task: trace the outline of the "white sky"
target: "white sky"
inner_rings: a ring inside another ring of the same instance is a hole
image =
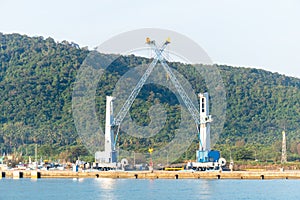
[[[75,42],[82,46],[95,47],[113,36],[123,32],[141,28],[159,28],[172,30],[188,36],[204,48],[215,63],[237,66],[249,66],[268,70],[300,78],[300,1],[296,0],[188,0],[181,1],[171,0],[133,0],[129,1],[113,0],[37,0],[0,0],[0,32],[7,33],[15,32],[35,36],[51,37],[59,41],[66,40]]]

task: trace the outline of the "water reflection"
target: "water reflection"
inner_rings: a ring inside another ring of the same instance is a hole
[[[116,185],[116,181],[115,179],[107,178],[96,178],[95,181],[100,187],[99,192],[100,199],[111,200],[117,199],[115,195],[114,194],[114,190]]]
[[[84,178],[73,178],[73,181],[76,182],[84,182]]]
[[[31,178],[30,181],[33,182],[37,182],[39,180],[36,178]]]
[[[211,190],[213,189],[211,185],[212,180],[202,179],[201,181],[200,179],[199,186],[199,195],[200,199],[212,199],[213,195],[213,191]]]
[[[114,187],[116,183],[116,180],[115,179],[107,178],[96,178],[95,180],[99,185],[101,189],[108,190],[112,190],[116,187]]]

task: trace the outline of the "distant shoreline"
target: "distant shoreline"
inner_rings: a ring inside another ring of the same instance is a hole
[[[221,172],[217,171],[208,172],[190,171],[131,171],[102,171],[84,172],[62,171],[4,171],[0,172],[0,179],[3,178],[95,178],[134,179],[300,179],[300,170],[293,170],[289,171],[232,171],[234,172],[226,171]]]

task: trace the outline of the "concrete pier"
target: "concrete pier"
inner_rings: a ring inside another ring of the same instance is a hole
[[[229,171],[217,172],[177,171],[119,171],[102,171],[84,172],[62,171],[4,171],[6,178],[70,178],[109,178],[144,179],[300,179],[300,171],[250,171],[235,171],[231,172]]]

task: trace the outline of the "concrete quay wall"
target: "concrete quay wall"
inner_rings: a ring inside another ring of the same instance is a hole
[[[62,171],[2,171],[0,174],[0,179],[3,178],[111,178],[142,179],[300,179],[300,171],[286,171],[282,172],[276,171],[253,171],[249,172],[247,171],[236,171],[230,172],[226,171],[220,172],[208,172],[174,171],[115,171],[102,171],[84,172]]]

